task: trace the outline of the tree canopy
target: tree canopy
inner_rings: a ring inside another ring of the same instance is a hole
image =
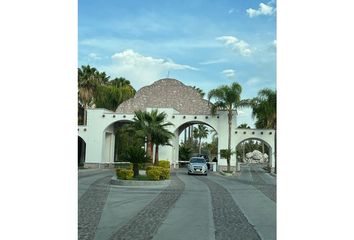
[[[252,106],[252,117],[257,119],[256,120],[255,125],[257,128],[267,128],[276,129],[276,91],[273,90],[268,88],[264,88],[259,91],[257,97],[253,98],[251,102]]]
[[[81,107],[85,110],[90,107],[94,107],[105,108],[110,110],[115,111],[118,106],[124,101],[134,96],[136,92],[134,88],[131,86],[130,81],[126,79],[121,77],[112,79],[104,72],[99,71],[94,67],[92,67],[89,65],[78,67],[78,102]],[[86,112],[84,110],[84,115]],[[81,119],[79,116],[79,120]]]
[[[233,114],[238,114],[238,109],[250,106],[249,100],[242,100],[241,98],[242,88],[240,84],[234,81],[230,86],[227,85],[223,85],[215,89],[211,90],[208,94],[208,100],[214,99],[214,101],[211,105],[211,113],[216,115],[217,110],[227,111],[228,115],[228,149],[223,152],[228,153],[225,156],[227,160],[227,167],[230,172],[230,159],[232,151],[231,150],[231,129]]]

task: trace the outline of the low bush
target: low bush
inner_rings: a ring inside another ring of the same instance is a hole
[[[162,167],[165,168],[170,169],[170,162],[167,160],[160,160],[158,164],[160,166],[158,167]]]
[[[128,180],[132,179],[134,174],[133,170],[129,169],[117,168],[116,170],[117,178],[124,180]]]
[[[149,166],[148,168],[147,166],[146,172],[148,179],[156,181],[161,180],[169,179],[170,175],[170,169],[165,168],[156,166]]]
[[[155,166],[148,166],[147,168],[146,166],[146,170],[145,168],[146,172],[147,172],[153,168]]]
[[[160,179],[162,180],[169,179],[170,177],[170,169],[165,168],[161,168]]]
[[[147,176],[149,180],[153,180],[156,181],[160,180],[160,173],[161,171],[157,168],[159,167],[151,167],[153,166],[149,167],[148,168],[146,171]]]

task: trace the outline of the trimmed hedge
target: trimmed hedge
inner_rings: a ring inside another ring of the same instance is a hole
[[[153,180],[155,181],[169,179],[170,177],[170,169],[165,168],[157,166],[149,166],[148,168],[147,166],[146,173],[149,180]]]
[[[146,173],[154,167],[155,166],[149,166],[147,167],[146,167],[145,171],[146,169]]]
[[[147,176],[149,180],[153,180],[156,181],[160,180],[160,176],[161,172],[158,168],[157,170],[157,167],[149,167],[148,171],[147,169],[146,172]]]
[[[165,168],[170,169],[170,162],[167,160],[160,160],[159,163],[159,167],[161,167]]]
[[[169,179],[170,177],[170,169],[165,168],[161,168],[160,173],[160,179],[165,180],[165,179]]]
[[[117,168],[116,170],[117,178],[124,180],[129,180],[133,178],[134,174],[133,170],[129,169]]]

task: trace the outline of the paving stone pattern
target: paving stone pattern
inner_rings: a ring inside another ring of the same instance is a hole
[[[152,239],[154,235],[157,231],[159,227],[167,216],[169,211],[181,195],[184,190],[185,184],[173,173],[171,184],[165,189],[141,211],[134,217],[128,221],[128,223],[121,227],[110,239],[113,240],[145,240]]]
[[[110,176],[114,175],[114,172],[112,170],[109,170],[105,171],[104,172],[102,171],[96,172],[98,171],[93,172],[89,172],[81,173],[78,175],[78,179],[82,179],[84,178],[93,176],[98,175],[102,175],[104,173],[108,175],[112,175]]]
[[[266,196],[273,201],[276,202],[276,185],[266,183],[262,177],[260,177],[260,173],[264,174],[264,172],[262,172],[259,170],[252,168],[250,170],[253,180],[254,181],[252,185],[259,190]]]
[[[212,201],[212,206],[213,216],[215,228],[215,240],[260,240],[260,237],[254,228],[249,222],[235,202],[232,197],[230,193],[223,187],[219,184],[205,178],[197,178],[208,186],[210,190]]]
[[[110,186],[109,183],[112,176],[106,176],[95,181],[81,197],[78,204],[78,240],[89,240],[94,239],[96,229],[99,223],[105,203],[106,203],[107,197],[110,190]]]

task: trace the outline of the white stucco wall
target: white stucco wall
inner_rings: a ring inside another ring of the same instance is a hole
[[[78,134],[86,143],[86,156],[85,163],[102,163],[113,162],[114,150],[114,123],[121,121],[130,121],[134,118],[134,114],[120,114],[104,109],[87,109],[87,126],[78,126]],[[174,126],[169,126],[169,130],[175,134],[175,138],[170,141],[173,146],[163,146],[159,148],[159,159],[164,160],[169,160],[172,164],[178,162],[179,136],[180,128],[183,124],[206,124],[215,129],[218,134],[218,150],[223,149],[227,149],[228,145],[228,121],[226,112],[218,112],[216,116],[208,115],[184,115],[172,108],[158,108],[159,112],[164,112],[168,115],[166,120],[174,124]],[[236,129],[236,116],[234,116],[232,123],[231,149],[235,150],[237,145],[244,140],[250,138],[258,138],[268,143],[274,152],[274,130],[244,129]],[[220,153],[218,153],[218,164],[225,166],[227,165],[226,159],[220,158]],[[231,166],[236,166],[236,155],[234,154],[231,159]],[[273,162],[275,156],[270,156]],[[151,111],[151,108],[147,108],[146,111]]]
[[[232,146],[234,150],[235,150],[238,144],[244,141],[249,139],[256,140],[260,140],[265,142],[270,148],[271,153],[269,157],[269,163],[271,168],[274,169],[275,165],[275,130],[269,129],[235,129],[233,132],[233,142]],[[235,157],[236,159],[236,155],[234,155]]]

